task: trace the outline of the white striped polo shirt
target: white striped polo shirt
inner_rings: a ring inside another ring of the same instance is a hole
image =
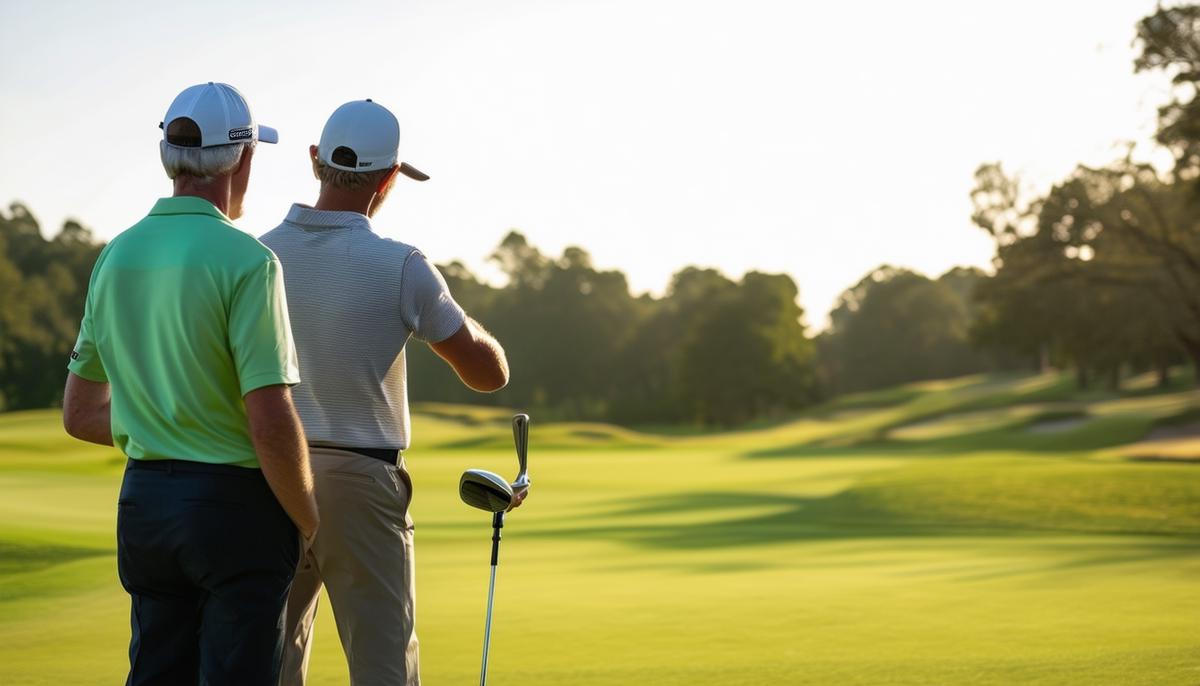
[[[350,447],[405,449],[409,446],[410,424],[406,382],[405,345],[411,336],[430,343],[441,342],[456,332],[465,322],[465,313],[452,297],[440,272],[414,246],[375,235],[366,215],[345,211],[321,211],[296,203],[282,224],[259,239],[276,253],[282,265],[290,319],[303,382],[293,389],[294,401],[310,443]]]

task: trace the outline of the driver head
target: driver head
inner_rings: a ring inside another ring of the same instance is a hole
[[[483,470],[472,469],[464,472],[460,480],[460,497],[464,503],[476,508],[494,513],[507,510],[512,504],[514,494],[511,486],[501,477],[494,473]]]

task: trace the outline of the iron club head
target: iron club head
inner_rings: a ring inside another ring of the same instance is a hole
[[[465,471],[460,479],[460,497],[464,503],[479,509],[495,513],[507,510],[512,504],[514,495],[512,487],[500,476],[488,471],[477,469],[470,469]]]

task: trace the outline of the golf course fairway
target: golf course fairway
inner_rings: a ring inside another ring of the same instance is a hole
[[[489,683],[538,686],[748,684],[1200,684],[1200,463],[1138,454],[1138,444],[1158,427],[1195,421],[1200,394],[1179,389],[1077,397],[1064,377],[971,377],[846,398],[787,421],[730,432],[642,432],[600,424],[546,423],[534,413],[530,439],[531,497],[507,519],[498,575]],[[114,553],[115,503],[124,461],[115,451],[82,444],[63,434],[56,410],[0,414],[0,685],[116,684],[125,678],[129,602],[117,579]],[[418,618],[423,680],[433,686],[476,683],[478,676],[488,576],[490,516],[459,503],[456,480],[466,467],[516,476],[507,409],[428,405],[414,408],[414,447],[406,455],[415,482]],[[327,601],[323,600],[310,669],[310,684],[346,684],[346,669]]]

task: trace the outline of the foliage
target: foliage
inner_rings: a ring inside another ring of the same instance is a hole
[[[1138,23],[1136,71],[1165,71],[1173,85],[1169,102],[1160,108],[1157,141],[1171,151],[1176,163],[1168,175],[1126,156],[1100,168],[1080,166],[1041,197],[1028,197],[1017,178],[1006,175],[999,164],[984,164],[976,172],[973,221],[996,239],[996,274],[980,286],[974,336],[979,343],[1050,363],[1073,366],[1083,387],[1098,373],[1119,385],[1122,369],[1156,369],[1165,385],[1169,365],[1186,355],[1200,375],[1200,184],[1200,5],[1161,6]]]
[[[475,396],[426,346],[409,345],[407,358],[414,399],[526,407],[554,417],[641,423],[729,424],[782,417],[832,392],[859,391],[996,369],[1071,367],[1084,387],[1099,375],[1116,387],[1128,371],[1156,370],[1165,385],[1169,366],[1189,357],[1200,379],[1200,78],[1200,5],[1161,6],[1138,23],[1136,71],[1162,70],[1173,78],[1170,99],[1160,110],[1158,140],[1175,155],[1175,169],[1165,174],[1128,156],[1101,167],[1080,166],[1045,194],[1031,194],[998,164],[982,164],[975,174],[972,221],[996,240],[995,274],[957,267],[935,280],[905,269],[882,265],[844,293],[831,315],[831,328],[814,341],[805,330],[796,285],[789,276],[751,272],[736,281],[712,269],[688,267],[676,273],[665,296],[631,295],[624,273],[596,268],[586,250],[572,245],[557,257],[543,253],[516,230],[506,234],[490,258],[507,278],[501,287],[484,282],[459,262],[440,266],[453,293],[466,310],[493,330],[506,347],[513,372],[511,385],[493,396]],[[0,409],[53,405],[60,392],[63,362],[75,336],[89,271],[99,249],[86,229],[71,221],[51,241],[44,238],[28,209],[15,203],[0,219]]]
[[[822,366],[830,385],[839,392],[852,392],[879,388],[913,381],[953,377],[989,369],[992,365],[989,360],[972,349],[968,336],[972,312],[971,295],[982,274],[976,270],[956,268],[935,281],[906,269],[884,265],[865,276],[860,282],[843,293],[831,314],[831,327],[819,340]]]
[[[515,230],[503,239],[491,257],[508,278],[503,288],[488,287],[458,263],[442,266],[453,293],[468,311],[492,330],[505,347],[513,371],[511,385],[485,401],[540,410],[558,417],[608,419],[630,423],[687,421],[704,424],[731,424],[802,408],[817,397],[814,349],[804,331],[796,284],[787,276],[750,272],[738,283],[713,270],[689,267],[676,274],[665,298],[633,297],[622,272],[597,270],[585,249],[569,246],[558,259],[544,255]],[[439,360],[420,346],[412,346],[408,361],[415,397],[448,402],[479,401],[457,383]]]
[[[459,262],[441,266],[450,288],[467,311],[490,327],[505,346],[514,372],[510,386],[494,396],[476,396],[456,380],[452,371],[423,345],[408,346],[413,396],[424,400],[517,405],[561,417],[647,422],[736,423],[802,408],[818,397],[813,346],[804,331],[796,284],[787,276],[751,273],[736,283],[714,271],[689,268],[678,273],[666,298],[633,297],[621,271],[597,269],[584,249],[569,246],[558,259],[543,254],[515,230],[503,239],[491,257],[508,278],[503,288],[484,284]],[[25,207],[16,203],[0,220],[0,395],[9,409],[44,407],[59,402],[65,365],[78,328],[90,272],[101,247],[79,223],[70,222],[51,240],[43,239],[37,222]]]
[[[100,249],[89,231],[77,222],[68,221],[53,239],[47,241],[42,235],[37,221],[25,206],[14,202],[6,215],[0,210],[0,409],[22,409],[48,406],[60,399],[67,360],[75,340],[91,269]]]
[[[975,339],[986,346],[1004,348],[1026,356],[1076,368],[1081,386],[1100,373],[1117,384],[1122,367],[1159,369],[1165,381],[1165,370],[1184,350],[1200,352],[1200,299],[1194,289],[1200,282],[1200,255],[1196,222],[1189,214],[1183,188],[1163,180],[1152,168],[1123,159],[1099,170],[1082,166],[1040,198],[1021,207],[1011,196],[1008,207],[998,214],[976,211],[977,220],[997,238],[996,274],[981,285],[978,294],[981,311],[974,328]],[[1021,215],[1027,232],[1007,231],[1013,215]],[[990,182],[1003,173],[997,165],[984,165],[991,171],[976,176]],[[987,218],[1005,216],[1002,222]]]
[[[1200,89],[1200,5],[1186,5],[1167,7],[1159,5],[1153,13],[1140,20],[1137,26],[1137,42],[1141,51],[1134,64],[1136,71],[1162,71],[1171,76],[1173,89],[1170,101],[1159,109],[1159,126],[1156,140],[1171,151],[1176,161],[1175,170],[1180,177],[1194,181],[1200,176],[1200,101],[1196,97]]]

